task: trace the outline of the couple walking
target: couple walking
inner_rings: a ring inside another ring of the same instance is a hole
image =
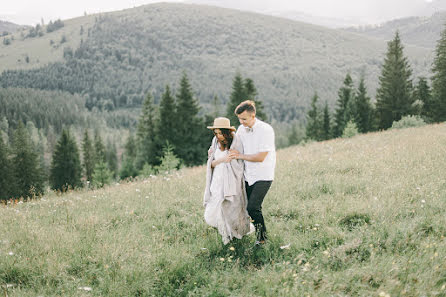
[[[265,224],[262,212],[262,203],[273,181],[276,158],[275,151],[275,137],[273,128],[268,124],[256,118],[255,102],[248,100],[243,102],[234,110],[241,124],[237,130],[231,126],[228,118],[215,118],[213,126],[207,127],[213,131],[215,136],[212,141],[208,154],[206,185],[204,196],[205,211],[204,215],[206,223],[216,228],[222,237],[223,243],[226,244],[235,237],[240,239],[245,235],[255,230],[257,239],[256,244],[264,244],[267,237]]]

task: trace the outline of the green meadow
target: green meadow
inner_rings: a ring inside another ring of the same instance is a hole
[[[444,124],[361,135],[348,139],[340,139],[292,147],[278,151],[276,178],[263,206],[270,239],[261,249],[254,246],[255,237],[251,235],[224,246],[218,234],[204,223],[202,201],[205,173],[205,167],[187,168],[168,176],[159,176],[137,181],[112,185],[100,190],[80,190],[61,195],[50,193],[39,199],[0,207],[0,296],[11,296],[316,296],[446,296],[446,128]]]

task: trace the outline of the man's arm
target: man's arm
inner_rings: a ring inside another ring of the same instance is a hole
[[[261,152],[254,154],[241,154],[236,150],[230,150],[230,152],[229,157],[236,158],[234,159],[239,159],[252,162],[263,162],[266,157],[268,153],[269,152]]]

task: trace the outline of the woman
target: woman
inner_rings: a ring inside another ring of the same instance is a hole
[[[215,136],[212,141],[209,154],[207,165],[206,186],[204,196],[205,215],[204,215],[206,223],[216,228],[222,237],[223,243],[226,244],[235,237],[240,239],[254,229],[247,211],[247,199],[243,174],[244,164],[242,160],[237,160],[229,157],[229,149],[235,149],[242,153],[243,148],[239,139],[234,135],[235,128],[230,126],[230,121],[226,118],[221,117],[214,119],[214,125],[206,128],[213,130]]]

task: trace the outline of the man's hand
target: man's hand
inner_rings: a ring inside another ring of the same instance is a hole
[[[230,149],[229,152],[229,156],[233,159],[239,159],[240,155],[239,151],[238,151],[234,149]]]

